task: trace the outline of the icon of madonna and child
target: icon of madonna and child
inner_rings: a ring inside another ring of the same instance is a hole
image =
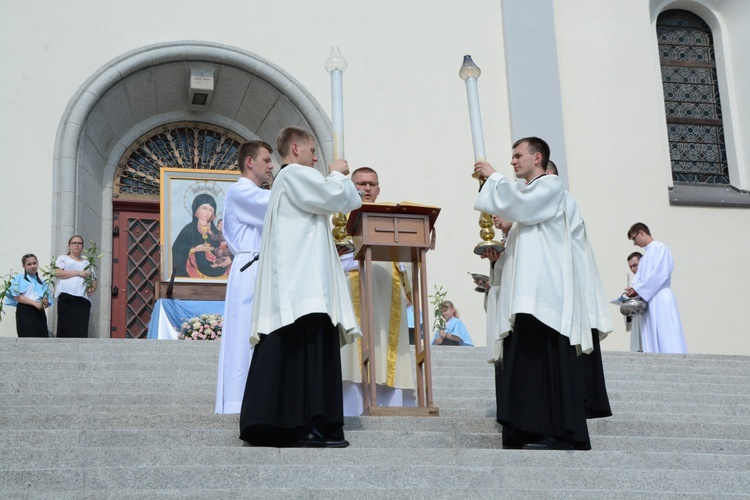
[[[196,195],[192,202],[192,221],[185,225],[176,238],[172,246],[172,262],[175,268],[175,276],[185,278],[226,279],[230,271],[233,257],[222,234],[221,220],[217,220],[217,206],[216,199],[211,194],[202,193]]]

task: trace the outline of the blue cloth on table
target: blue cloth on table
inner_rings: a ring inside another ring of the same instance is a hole
[[[162,309],[171,324],[179,329],[179,327],[185,319],[203,314],[224,314],[225,301],[199,301],[172,299],[158,299],[155,304],[148,327],[147,339],[158,339],[158,326],[160,313]]]

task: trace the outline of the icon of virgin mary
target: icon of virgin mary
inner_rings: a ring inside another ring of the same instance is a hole
[[[228,276],[232,261],[232,257],[221,233],[213,222],[216,218],[217,205],[214,197],[205,193],[196,196],[192,203],[192,221],[181,230],[172,247],[172,259],[177,277],[204,278],[216,279]]]

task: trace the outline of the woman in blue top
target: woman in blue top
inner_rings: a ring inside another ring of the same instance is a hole
[[[45,309],[52,304],[50,291],[46,282],[42,281],[37,274],[38,268],[38,261],[35,255],[27,254],[22,257],[24,272],[14,276],[6,297],[6,303],[16,307],[16,323],[18,337],[49,337]]]
[[[446,326],[444,330],[437,331],[433,340],[433,345],[469,346],[473,346],[470,336],[463,322],[458,318],[458,314],[454,307],[453,303],[449,301],[443,301],[440,306],[442,315],[446,322]]]

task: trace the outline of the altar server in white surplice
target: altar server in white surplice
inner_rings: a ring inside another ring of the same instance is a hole
[[[375,327],[374,333],[377,406],[412,407],[416,405],[414,394],[414,368],[411,356],[403,284],[408,278],[404,264],[385,262],[373,262],[373,312]],[[364,410],[361,368],[361,341],[342,346],[341,354],[345,416],[360,416]],[[352,173],[351,180],[361,193],[363,202],[370,203],[376,202],[380,189],[377,172],[369,167],[361,167]],[[359,294],[359,262],[353,259],[353,253],[341,256],[342,266],[347,273],[355,310],[358,315],[361,301]]]
[[[639,261],[637,273],[631,286],[625,293],[630,297],[639,296],[649,304],[643,316],[641,335],[643,352],[658,353],[687,353],[686,343],[675,297],[671,289],[671,275],[674,265],[671,252],[666,245],[653,239],[648,227],[642,223],[635,223],[629,230],[627,236],[636,245],[644,249],[644,255]]]
[[[497,387],[497,420],[503,427],[503,446],[513,448],[536,449],[591,449],[586,420],[583,374],[576,354],[592,352],[593,345],[584,289],[576,275],[570,229],[565,208],[565,192],[559,177],[544,174],[550,154],[548,144],[539,138],[529,136],[514,143],[511,163],[517,176],[525,181],[525,186],[499,173],[487,162],[478,162],[473,170],[486,180],[473,208],[514,222],[502,257],[497,324],[496,350],[502,349],[502,369],[502,381]]]
[[[242,176],[227,191],[223,216],[223,236],[234,256],[227,286],[223,330],[220,346],[215,413],[232,414],[240,413],[252,352],[249,340],[252,321],[252,308],[257,266],[253,265],[242,270],[259,252],[264,220],[270,197],[270,190],[260,187],[271,180],[273,164],[271,159],[272,147],[263,141],[250,141],[241,145],[238,152],[238,163]]]
[[[503,355],[501,350],[496,351],[496,336],[499,335],[499,314],[500,288],[502,272],[502,268],[507,259],[502,259],[502,254],[490,249],[481,254],[481,258],[490,260],[490,269],[487,282],[488,288],[485,295],[484,306],[486,313],[486,332],[487,338],[486,342],[488,353],[488,359],[490,363],[497,361],[497,356]],[[512,222],[506,221],[500,217],[493,215],[492,217],[495,228],[499,230],[502,236],[501,241],[502,245],[507,245],[507,239],[512,227]]]
[[[585,295],[590,327],[592,331],[593,349],[589,355],[579,357],[582,367],[585,384],[587,418],[604,418],[612,415],[606,387],[600,344],[614,329],[603,284],[578,203],[569,192],[564,191],[564,205],[571,236],[575,274]],[[550,175],[558,175],[557,166],[549,160],[546,173]]]
[[[348,446],[343,430],[344,425],[340,347],[361,335],[352,306],[351,298],[331,233],[329,218],[336,212],[346,213],[361,206],[361,200],[354,185],[347,177],[349,170],[347,162],[341,158],[329,165],[327,177],[314,168],[316,146],[310,132],[294,127],[288,127],[280,131],[276,147],[285,164],[275,178],[264,226],[255,292],[251,341],[255,346],[240,417],[240,438],[256,446],[338,448]]]
[[[627,331],[631,333],[630,352],[643,352],[641,337],[641,327],[643,319],[643,314],[634,314],[630,316],[624,316]],[[637,274],[640,259],[644,256],[639,252],[633,252],[628,256],[627,261],[629,267],[633,275]]]

